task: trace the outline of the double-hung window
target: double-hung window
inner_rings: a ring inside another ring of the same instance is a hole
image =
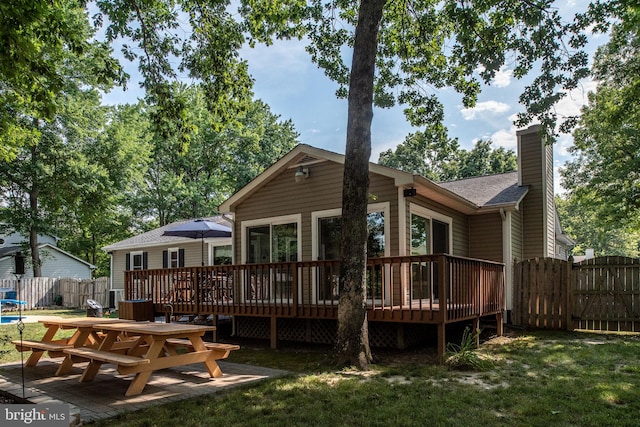
[[[130,253],[131,261],[131,270],[140,270],[144,269],[144,254],[141,250],[136,252],[132,252]]]

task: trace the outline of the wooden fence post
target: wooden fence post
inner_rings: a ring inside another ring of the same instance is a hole
[[[574,281],[573,266],[573,259],[574,258],[570,257],[567,263],[566,267],[566,271],[564,277],[564,287],[566,292],[565,299],[565,330],[570,331],[574,329],[573,324],[573,285]]]

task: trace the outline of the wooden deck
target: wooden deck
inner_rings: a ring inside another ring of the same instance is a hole
[[[275,328],[277,318],[320,319],[337,319],[339,261],[309,261],[303,262],[215,266],[129,271],[125,271],[125,300],[153,300],[155,314],[176,315],[222,315],[272,318],[271,345],[276,346],[277,336]],[[369,322],[423,323],[439,325],[443,336],[445,324],[495,315],[501,321],[504,308],[504,264],[480,260],[440,254],[434,255],[377,258],[369,259],[367,267],[367,302]]]

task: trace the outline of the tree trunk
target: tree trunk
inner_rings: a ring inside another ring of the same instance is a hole
[[[343,186],[340,292],[338,312],[338,331],[336,343],[336,361],[342,364],[347,363],[365,370],[372,359],[369,343],[366,304],[366,247],[368,231],[367,226],[367,214],[369,179],[368,165],[371,152],[371,124],[373,113],[373,89],[378,30],[386,0],[362,0],[356,29],[349,89],[348,108],[348,117]]]

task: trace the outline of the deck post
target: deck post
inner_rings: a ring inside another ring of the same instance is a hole
[[[472,333],[474,337],[475,345],[476,349],[480,347],[480,332],[479,334],[480,328],[480,321],[479,317],[475,317],[472,322],[472,326],[473,330]]]
[[[397,342],[396,344],[398,349],[402,350],[406,349],[405,327],[405,325],[401,323],[397,323],[397,328],[396,326],[397,334]]]
[[[306,319],[305,324],[305,336],[306,342],[312,342],[312,323],[311,319]]]
[[[502,310],[501,312],[496,313],[496,317],[497,333],[498,336],[502,336],[504,333],[503,314]]]
[[[443,321],[442,323],[438,323],[437,330],[438,328],[437,335],[437,347],[438,355],[441,359],[444,357],[446,348],[446,325]]]
[[[271,349],[276,349],[277,347],[277,317],[275,316],[271,316],[270,319],[270,345]]]

